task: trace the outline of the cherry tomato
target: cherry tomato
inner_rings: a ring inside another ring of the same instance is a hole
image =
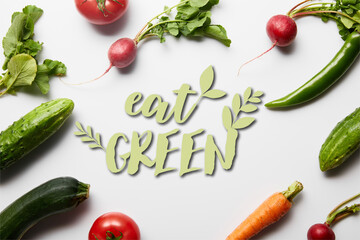
[[[75,3],[78,10],[89,22],[98,25],[104,25],[109,24],[114,22],[123,16],[126,11],[128,7],[128,0],[75,0]]]
[[[118,239],[125,240],[140,240],[140,231],[138,226],[133,219],[126,215],[118,212],[111,212],[102,215],[98,218],[95,221],[90,229],[88,239],[91,240],[120,240]]]

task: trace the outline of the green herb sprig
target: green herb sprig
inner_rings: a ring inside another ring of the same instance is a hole
[[[5,72],[0,77],[0,96],[1,96],[7,93],[14,94],[21,87],[31,86],[35,82],[43,94],[47,94],[50,87],[49,82],[50,76],[64,76],[66,73],[66,67],[62,62],[46,59],[41,65],[37,62],[36,57],[41,50],[43,43],[33,40],[34,32],[34,26],[37,21],[43,14],[43,10],[32,5],[30,5],[23,8],[22,12],[16,12],[12,14],[11,25],[7,33],[2,42],[5,57],[5,61],[2,68]]]
[[[242,99],[239,94],[235,94],[232,101],[232,108],[225,106],[223,109],[222,118],[224,127],[229,130],[230,129],[234,129],[238,130],[246,128],[250,126],[256,119],[252,117],[240,117],[240,113],[243,112],[248,114],[254,112],[258,110],[258,107],[254,104],[258,104],[262,103],[261,98],[263,95],[263,91],[257,91],[253,93],[250,87],[245,90]]]
[[[165,34],[169,34],[175,37],[179,37],[184,36],[189,38],[192,37],[209,37],[217,40],[229,47],[232,41],[227,36],[225,28],[220,25],[215,25],[211,24],[211,10],[213,6],[218,4],[220,0],[181,0],[181,2],[171,7],[165,7],[163,12],[162,12],[147,22],[147,23],[136,36],[134,40],[137,44],[142,40],[154,36],[159,38],[161,42],[165,42]],[[176,8],[176,16],[172,19],[170,14]],[[157,20],[157,22],[153,22]]]
[[[289,11],[288,15],[293,18],[309,15],[319,16],[325,23],[331,20],[335,21],[338,27],[340,36],[345,40],[349,34],[355,31],[360,32],[360,0],[337,0],[330,2],[325,2],[314,0],[305,0],[293,8]]]
[[[81,124],[82,123],[76,122],[76,125],[79,131],[74,132],[75,135],[77,136],[81,136],[81,141],[87,143],[92,143],[88,146],[92,149],[100,148],[105,151],[106,151],[101,142],[101,137],[99,133],[95,133],[95,137],[93,134],[93,131],[91,127],[89,126],[87,126],[87,130],[84,130],[84,129]]]

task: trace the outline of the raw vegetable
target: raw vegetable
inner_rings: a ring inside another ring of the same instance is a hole
[[[126,215],[122,213],[118,212],[111,212],[102,215],[98,218],[95,221],[90,229],[88,239],[91,240],[140,240],[140,231],[138,226],[133,219]]]
[[[360,34],[357,32],[352,32],[347,38],[343,46],[331,61],[317,74],[311,79],[299,88],[284,97],[265,104],[266,107],[271,108],[280,108],[289,107],[305,103],[319,96],[323,93],[339,80],[343,76],[356,60],[360,53]]]
[[[228,240],[246,240],[251,238],[257,234],[262,230],[271,224],[275,223],[281,218],[289,211],[292,206],[292,200],[298,193],[302,191],[303,187],[301,183],[296,181],[285,191],[280,193],[280,192],[275,193],[267,199],[250,215],[225,239]]]
[[[284,97],[265,104],[266,107],[271,108],[281,108],[295,106],[309,101],[317,97],[323,93],[328,89],[342,77],[352,65],[360,54],[360,0],[337,0],[332,3],[326,3],[318,1],[307,0],[297,5],[288,12],[289,17],[294,19],[299,17],[311,15],[321,17],[322,21],[334,20],[337,24],[341,36],[345,41],[345,43],[329,64],[311,79],[298,89]]]
[[[325,223],[319,223],[312,225],[309,229],[307,233],[307,239],[310,240],[335,240],[335,234],[331,228],[332,225],[345,218],[356,213],[356,212],[360,211],[360,204],[354,204],[350,206],[348,206],[342,207],[346,204],[354,200],[359,197],[360,197],[360,194],[358,194],[353,197],[345,201],[338,205],[335,209],[331,211],[329,215],[328,215]]]
[[[50,101],[39,106],[14,123],[4,131],[0,133],[0,170],[3,170],[7,168],[23,157],[43,142],[57,131],[61,127],[71,114],[74,107],[74,104],[72,100],[63,98]]]
[[[240,73],[241,68],[248,64],[249,63],[261,57],[272,50],[275,46],[284,47],[286,47],[292,44],[292,43],[295,39],[297,34],[297,26],[294,20],[290,17],[286,15],[276,15],[272,17],[271,17],[267,23],[266,27],[266,31],[268,36],[272,42],[273,43],[271,47],[267,50],[258,56],[246,62],[240,66],[239,71]]]
[[[98,25],[104,25],[112,23],[116,21],[122,17],[125,13],[128,7],[128,0],[75,0],[75,4],[78,10],[90,23]]]
[[[72,210],[89,197],[89,185],[82,183],[75,179],[70,177],[63,177],[51,180],[35,188],[16,200],[0,213],[0,240],[11,239],[21,239],[25,232],[38,222],[43,219],[51,215]]]
[[[5,72],[0,77],[0,90],[5,89],[0,93],[0,97],[6,93],[15,94],[20,87],[26,87],[36,83],[42,93],[45,94],[49,92],[49,78],[52,76],[62,76],[66,74],[66,68],[64,64],[60,62],[47,59],[41,64],[37,62],[36,57],[41,50],[43,43],[33,40],[34,30],[34,25],[38,19],[42,16],[43,10],[34,6],[30,5],[23,8],[23,12],[17,12],[13,13],[10,27],[2,42],[5,57],[5,61],[2,68]]]
[[[274,46],[285,47],[290,45],[294,40],[297,34],[297,26],[294,20],[288,16],[284,15],[274,15],[268,22],[266,28],[267,33],[271,41],[273,42]]]
[[[324,172],[337,167],[350,157],[360,146],[360,108],[357,108],[354,112],[349,115],[335,126],[321,148],[319,156],[320,169]]]
[[[118,40],[109,48],[108,55],[110,62],[110,66],[101,77],[104,75],[114,66],[121,68],[129,66],[135,59],[137,46],[139,42],[150,37],[158,37],[161,43],[165,42],[165,35],[169,34],[175,37],[179,37],[183,36],[188,38],[205,37],[213,38],[219,41],[229,47],[232,41],[227,36],[226,30],[220,25],[211,25],[211,10],[213,6],[218,4],[220,0],[181,0],[181,2],[172,7],[165,7],[164,11],[157,15],[146,23],[146,24],[136,36],[134,39],[124,38]],[[171,11],[176,8],[177,12],[175,18],[171,20],[169,15]]]

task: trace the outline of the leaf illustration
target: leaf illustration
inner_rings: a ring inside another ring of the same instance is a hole
[[[240,129],[246,128],[247,127],[251,125],[255,120],[255,118],[251,117],[245,117],[238,119],[234,124],[234,128],[239,130]]]
[[[261,101],[259,98],[255,97],[251,97],[248,101],[252,103],[260,103]]]
[[[233,120],[232,114],[230,108],[225,106],[223,109],[222,118],[224,127],[227,129],[228,129],[232,128]]]
[[[241,111],[248,113],[256,111],[258,108],[254,105],[250,104],[246,104],[248,105],[245,105],[241,107]]]
[[[214,77],[214,72],[212,66],[209,66],[202,74],[200,78],[200,83],[201,93],[203,94],[207,92],[211,87],[213,83]]]
[[[91,144],[89,146],[91,149],[100,148],[102,147],[97,144]]]
[[[95,135],[95,139],[93,136],[93,131],[91,127],[89,126],[87,126],[87,133],[79,122],[76,122],[75,124],[80,131],[77,131],[73,133],[77,136],[84,136],[82,137],[81,137],[81,141],[86,143],[90,142],[94,142],[88,145],[91,149],[100,148],[106,151],[104,147],[101,144],[101,138],[99,133],[96,133]]]
[[[86,142],[90,142],[94,141],[94,139],[90,137],[83,137],[82,136],[81,141]]]
[[[261,91],[256,91],[253,95],[253,97],[259,97],[263,95],[264,93]]]
[[[73,133],[77,136],[81,136],[86,135],[86,133],[78,131]]]
[[[207,91],[204,95],[203,93],[203,97],[211,98],[212,99],[216,99],[224,97],[226,94],[225,92],[220,90],[214,89],[209,91]]]
[[[239,94],[235,94],[233,98],[232,105],[232,109],[236,117],[237,115],[238,117],[239,111],[240,113],[241,103],[241,98]]]
[[[253,90],[249,87],[245,90],[244,95],[244,102],[246,103],[249,99],[251,95],[252,91]]]
[[[87,132],[90,138],[91,137],[92,138],[93,137],[92,134],[92,129],[89,125],[87,128]]]
[[[99,133],[96,133],[96,140],[100,145],[101,143],[101,138]]]
[[[77,127],[80,131],[85,132],[81,124],[82,123],[79,123],[78,121],[75,123]]]

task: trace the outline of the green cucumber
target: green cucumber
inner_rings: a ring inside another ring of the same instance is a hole
[[[71,114],[74,107],[73,100],[63,98],[54,100],[44,103],[27,114],[19,120],[15,122],[6,130],[0,133],[0,170],[6,169],[38,146],[57,131]]]
[[[11,239],[21,239],[25,232],[42,219],[51,215],[71,210],[78,206],[81,203],[89,197],[89,185],[82,183],[75,179],[70,177],[63,177],[51,180],[35,188],[19,198],[11,204],[0,213],[0,240]]]
[[[360,108],[357,108],[354,112],[349,115],[343,120],[337,124],[328,137],[322,146],[320,151],[319,158],[320,168],[323,172],[337,167],[350,157],[360,146]]]

